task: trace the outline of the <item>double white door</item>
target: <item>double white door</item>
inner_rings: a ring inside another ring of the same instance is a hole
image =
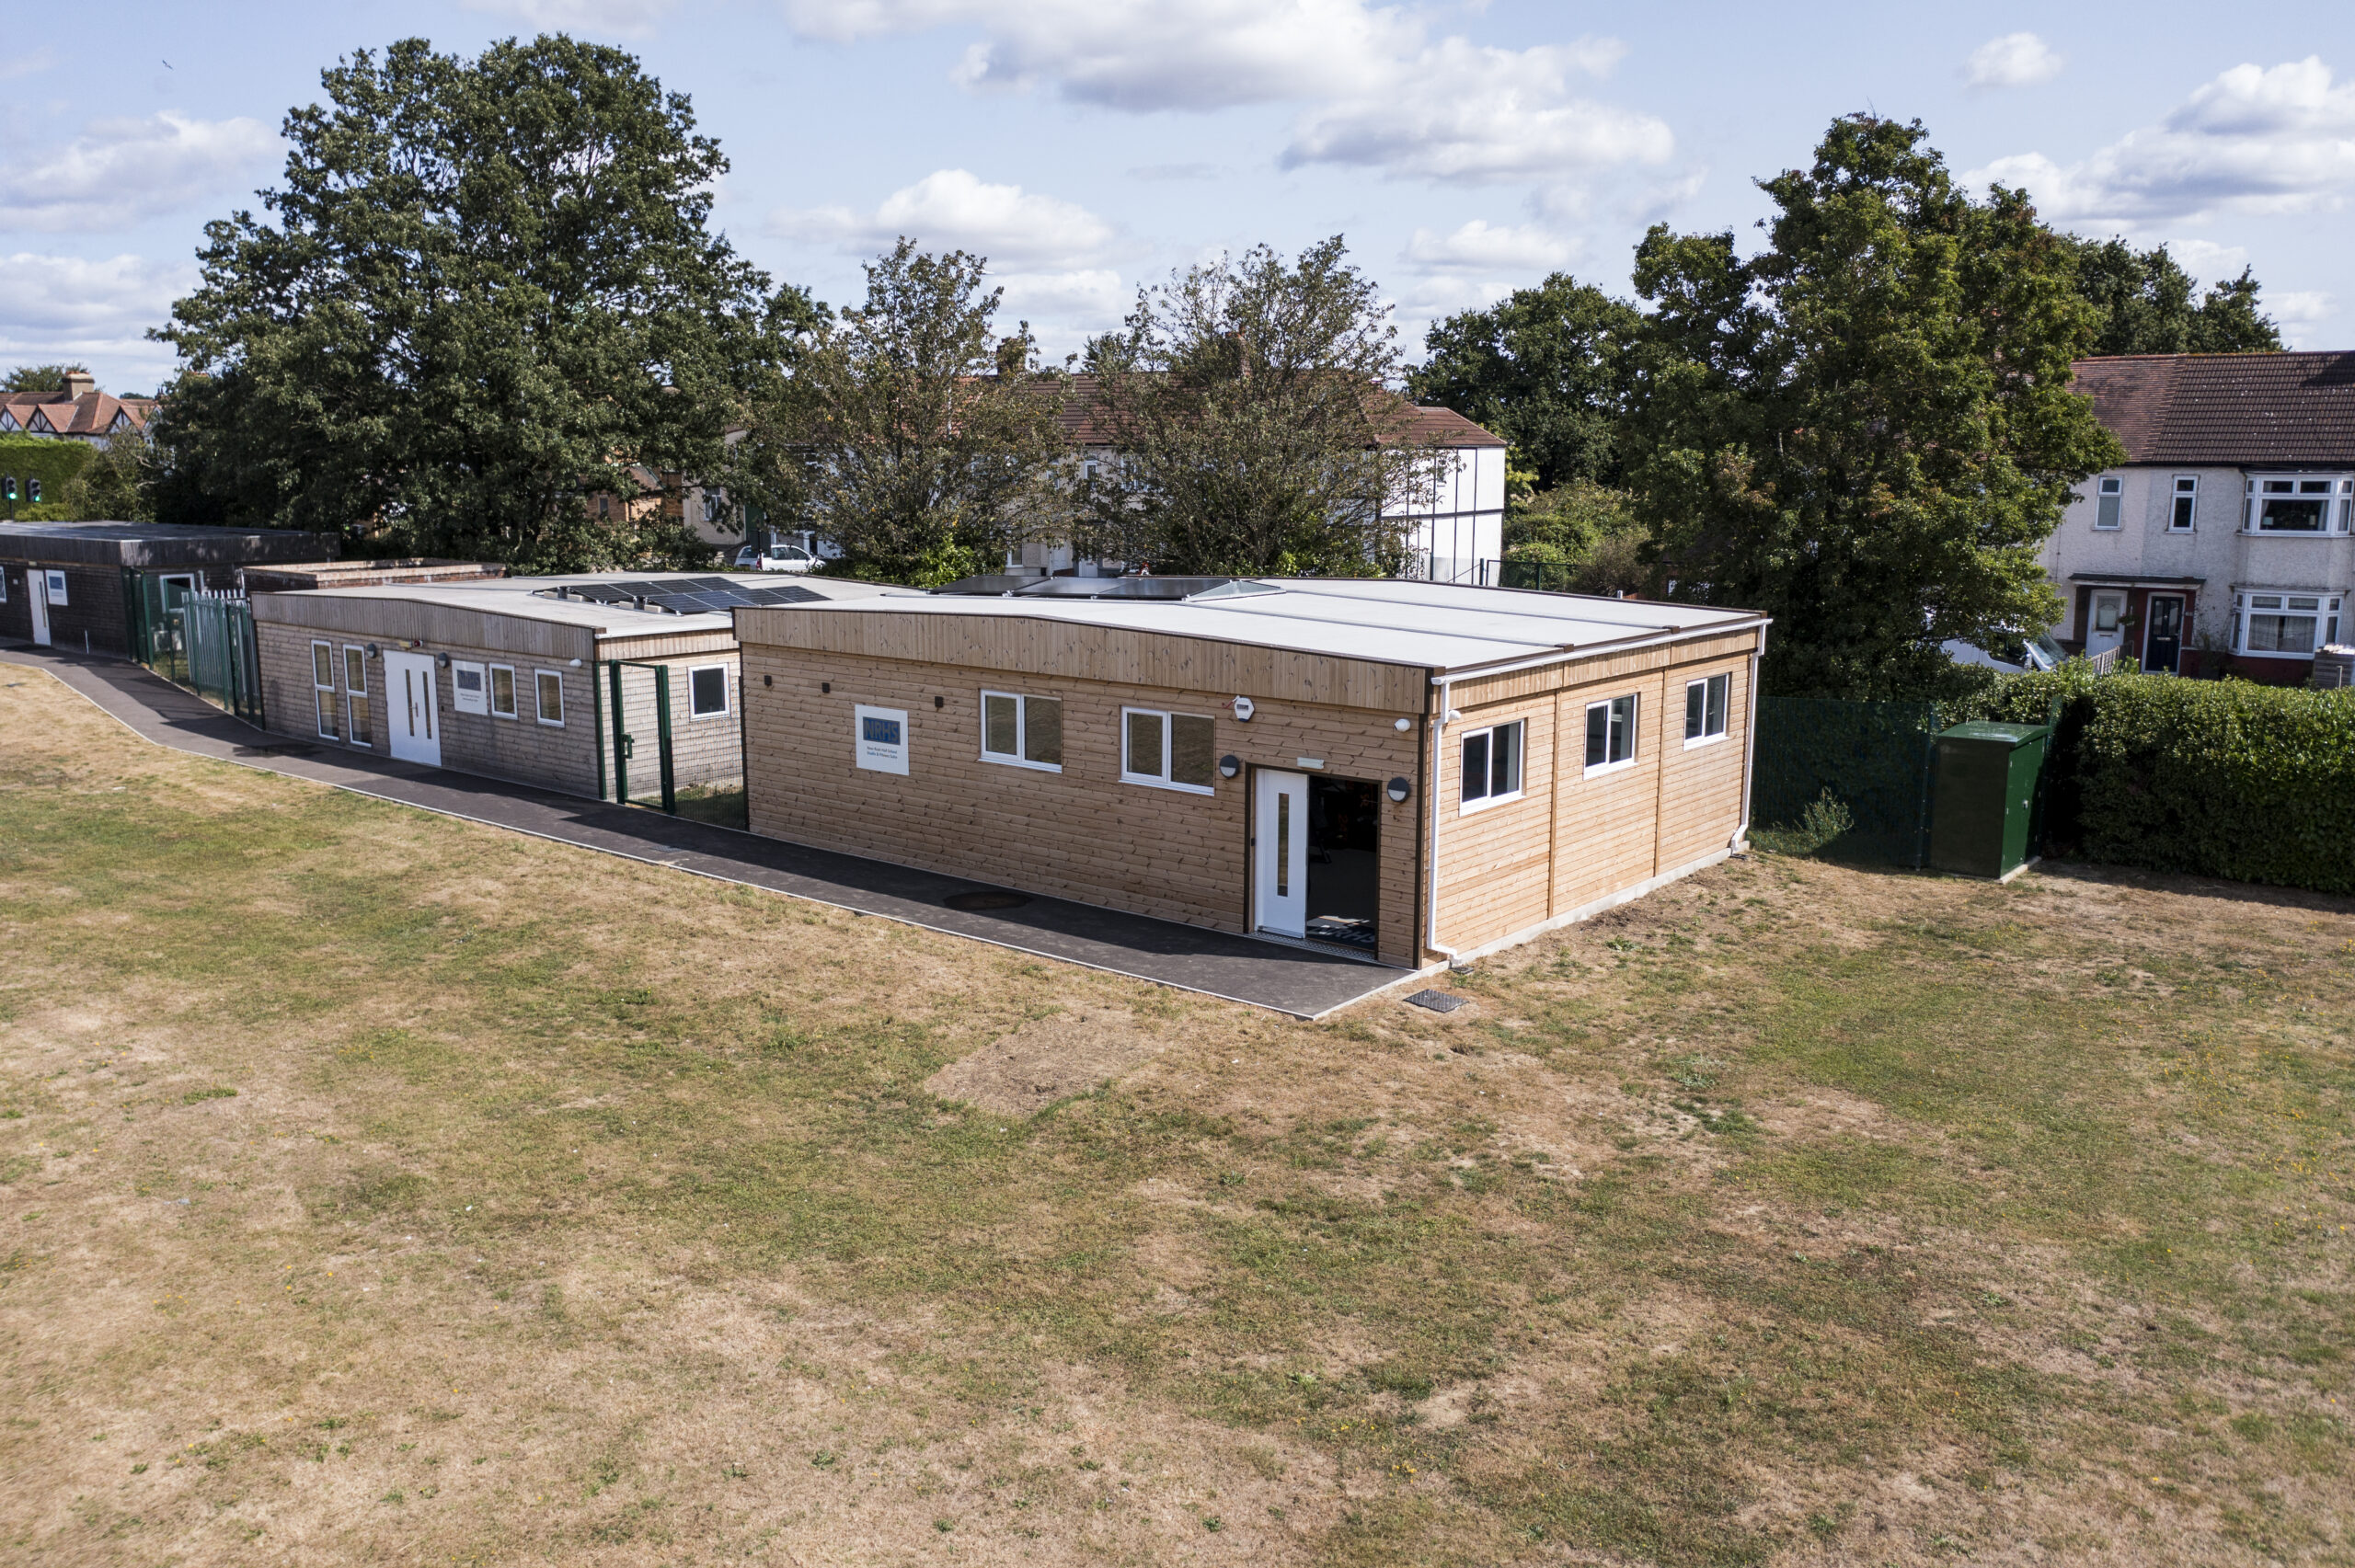
[[[1309,836],[1307,776],[1302,773],[1262,770],[1256,773],[1254,876],[1255,927],[1269,933],[1299,938],[1305,936]]]
[[[385,704],[391,753],[395,758],[439,767],[441,759],[434,658],[430,656],[388,652],[383,655]]]

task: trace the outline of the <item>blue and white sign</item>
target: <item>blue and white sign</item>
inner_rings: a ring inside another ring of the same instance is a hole
[[[909,773],[906,711],[857,704],[855,708],[855,761],[857,768],[902,775]]]

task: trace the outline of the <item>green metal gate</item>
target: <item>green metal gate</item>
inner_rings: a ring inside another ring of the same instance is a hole
[[[241,594],[194,589],[157,573],[124,572],[128,642],[134,660],[258,727],[263,722],[261,683],[249,601]]]

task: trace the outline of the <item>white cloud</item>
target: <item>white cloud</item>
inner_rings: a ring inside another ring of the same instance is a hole
[[[2002,88],[2032,86],[2051,80],[2060,73],[2066,62],[2034,32],[2020,31],[1994,38],[1970,53],[1964,66],[1965,84],[1971,88]]]
[[[771,228],[787,237],[832,242],[853,253],[869,253],[889,247],[902,235],[931,250],[963,248],[988,257],[994,267],[1008,269],[1070,270],[1105,255],[1118,236],[1111,225],[1079,205],[1009,185],[986,183],[963,168],[939,170],[886,198],[873,212],[858,212],[843,206],[781,211],[772,216]]]
[[[39,74],[51,68],[56,63],[57,57],[53,50],[45,47],[12,53],[0,61],[0,80],[13,80]]]
[[[2158,125],[2139,129],[2081,162],[2064,166],[2038,152],[2002,158],[1966,177],[2027,187],[2045,217],[2058,222],[2123,225],[2228,213],[2284,213],[2338,207],[2355,189],[2355,84],[2338,85],[2318,56],[2269,68],[2239,64],[2201,86]]]
[[[281,145],[277,135],[258,121],[242,118],[209,122],[167,110],[145,119],[111,119],[91,121],[80,136],[62,149],[19,144],[0,170],[0,228],[59,232],[120,229],[222,191]]]
[[[1619,41],[1595,38],[1517,51],[1483,47],[1456,35],[1433,40],[1419,14],[1356,0],[784,0],[788,21],[804,35],[841,41],[954,26],[980,31],[953,74],[968,87],[1021,90],[1048,86],[1068,99],[1137,112],[1194,110],[1285,103],[1306,106],[1282,156],[1287,166],[1324,162],[1377,166],[1396,174],[1451,179],[1504,178],[1665,158],[1673,142],[1661,120],[1580,98],[1572,79],[1607,75],[1626,52]]]
[[[1001,320],[1009,316],[1039,323],[1080,321],[1092,332],[1116,328],[1132,302],[1117,271],[1099,268],[1060,272],[1010,274],[997,280],[1005,291]]]
[[[109,390],[137,390],[155,384],[173,360],[168,346],[144,341],[145,329],[167,322],[172,301],[192,290],[199,279],[194,266],[187,263],[158,264],[131,254],[98,260],[21,252],[0,259],[9,286],[0,292],[0,358],[12,361],[70,359],[90,362]]]
[[[636,36],[649,34],[654,23],[674,7],[677,0],[464,0],[467,9],[511,17],[531,27],[547,30],[567,30]]]
[[[2294,291],[2259,296],[2261,310],[2275,319],[2292,347],[2307,347],[2306,336],[2314,327],[2338,315],[2335,297],[2326,291]]]
[[[1405,261],[1431,272],[1492,272],[1535,273],[1556,270],[1569,266],[1581,250],[1580,245],[1535,226],[1494,225],[1476,218],[1443,236],[1431,229],[1417,228],[1401,255]]]

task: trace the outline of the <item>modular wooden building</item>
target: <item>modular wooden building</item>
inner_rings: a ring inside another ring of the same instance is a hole
[[[98,522],[0,522],[0,635],[75,651],[128,657],[135,653],[135,624],[143,600],[201,590],[238,591],[244,567],[267,564],[318,561],[334,554],[334,540],[303,532],[101,521]]]
[[[825,578],[810,584],[698,574],[605,574],[355,586],[254,594],[252,603],[266,726],[277,734],[601,799],[647,799],[664,791],[729,788],[741,778],[741,683],[731,605],[872,597],[891,590]]]
[[[1476,956],[1604,909],[1727,856],[1746,834],[1752,695],[1767,621],[1749,612],[1396,580],[1149,579],[1033,583],[992,598],[950,594],[741,610],[749,823],[755,832],[1202,926],[1326,947],[1405,967]]]

